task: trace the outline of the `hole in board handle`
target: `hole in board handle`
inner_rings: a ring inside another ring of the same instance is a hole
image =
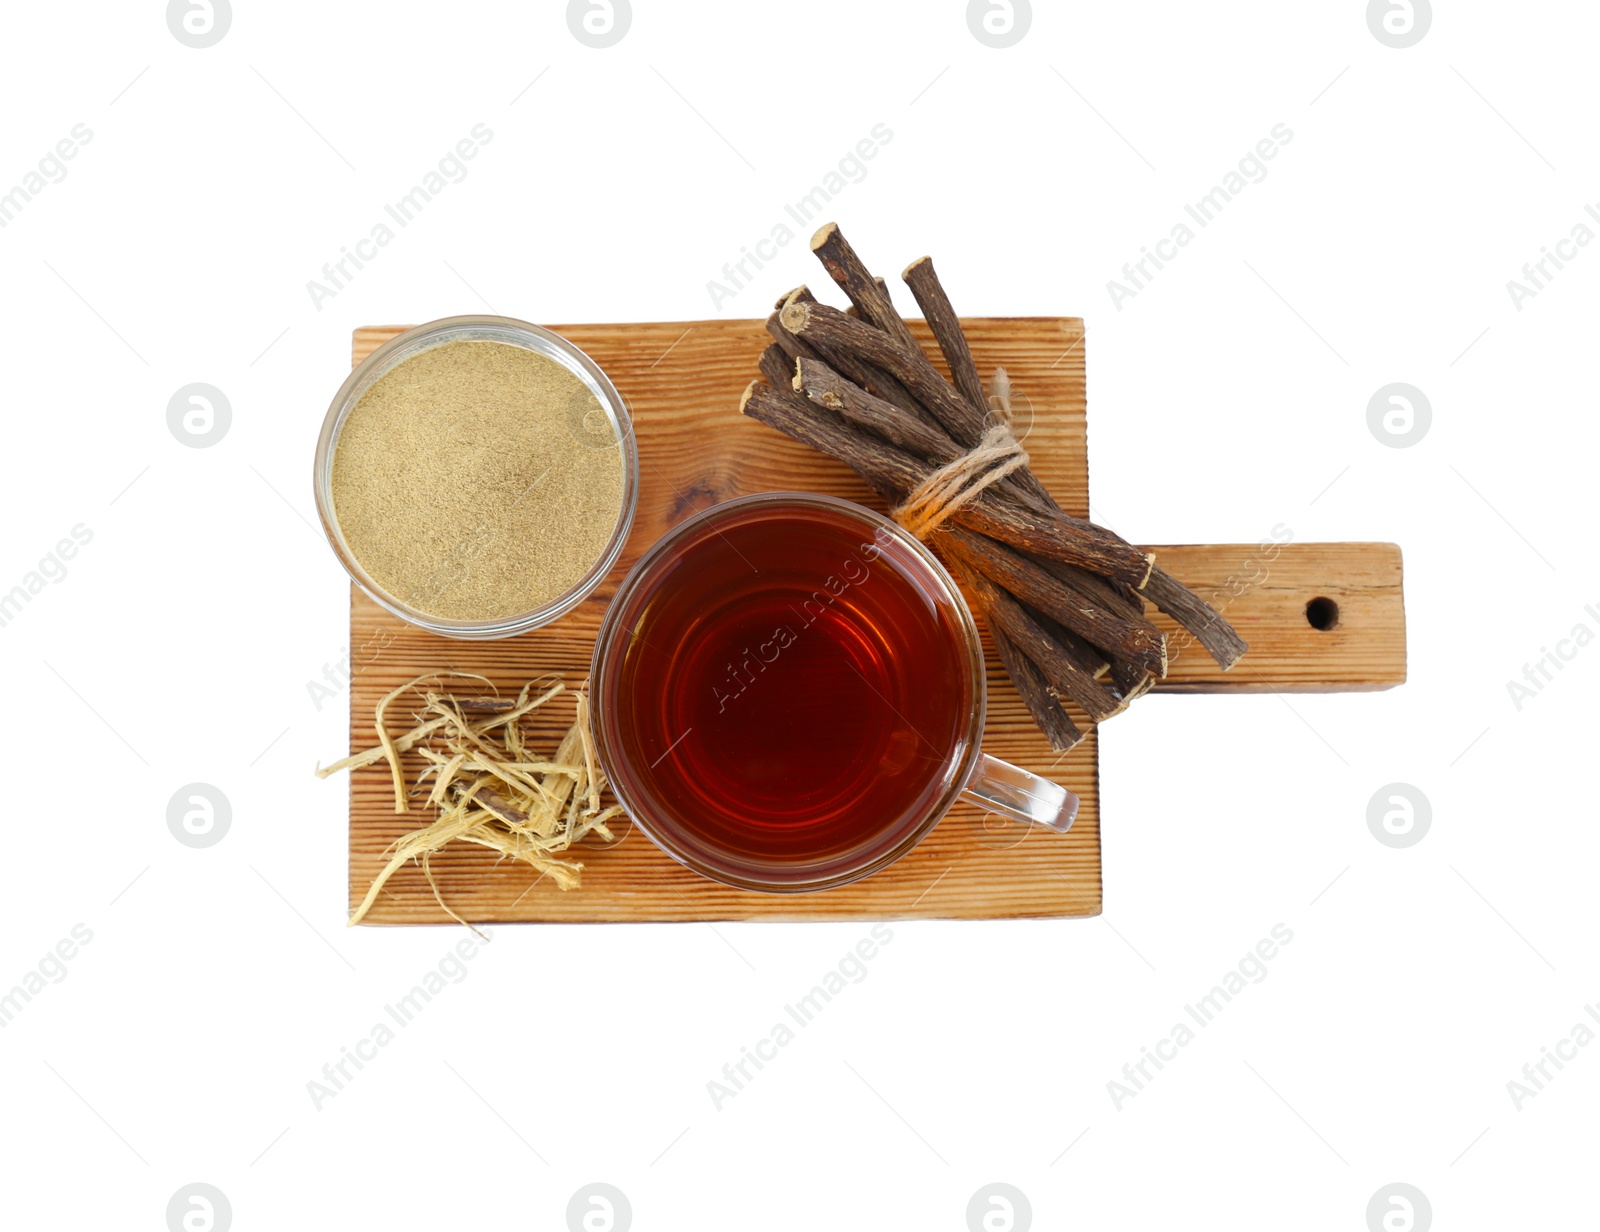
[[[1338,626],[1340,613],[1338,604],[1335,600],[1325,597],[1315,597],[1308,602],[1305,609],[1306,618],[1311,627],[1319,631],[1330,631]]]

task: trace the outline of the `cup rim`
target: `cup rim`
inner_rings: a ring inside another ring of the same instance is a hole
[[[507,638],[542,627],[573,610],[593,593],[607,577],[621,555],[633,523],[638,501],[639,459],[631,416],[618,390],[595,361],[572,342],[553,331],[525,321],[497,315],[468,314],[442,318],[413,327],[382,344],[351,371],[334,396],[322,424],[314,458],[313,489],[319,521],[335,556],[355,584],[380,606],[410,624],[442,636],[470,640]],[[617,432],[623,471],[622,500],[617,519],[602,554],[574,585],[535,609],[489,620],[461,620],[438,616],[418,609],[389,593],[367,573],[342,537],[331,492],[332,466],[340,432],[361,396],[377,379],[420,352],[451,341],[495,341],[529,350],[560,362],[584,382]]]
[[[590,674],[594,742],[608,785],[636,826],[661,850],[681,864],[714,881],[740,889],[770,893],[803,893],[839,887],[866,878],[902,858],[934,829],[971,782],[982,760],[981,741],[987,713],[987,675],[976,621],[955,579],[928,547],[885,516],[855,502],[812,492],[778,490],[744,495],[710,506],[669,530],[633,565],[608,605],[595,642]],[[933,579],[946,593],[967,654],[972,698],[967,731],[942,768],[943,790],[926,805],[924,815],[890,848],[865,861],[812,877],[764,875],[761,866],[730,860],[722,867],[697,856],[696,852],[663,836],[615,768],[619,760],[606,731],[610,721],[606,693],[618,657],[611,652],[630,600],[673,546],[703,525],[753,507],[813,507],[847,515],[874,529],[887,531],[921,562]]]

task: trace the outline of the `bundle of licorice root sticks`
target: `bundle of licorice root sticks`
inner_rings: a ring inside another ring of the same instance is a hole
[[[1216,610],[1160,567],[1151,556],[1100,526],[1065,513],[1027,466],[1027,454],[1011,430],[1011,391],[1004,370],[998,370],[987,394],[960,323],[927,257],[914,262],[903,273],[944,359],[948,379],[924,352],[890,300],[884,281],[872,276],[836,226],[829,223],[813,237],[811,247],[851,303],[846,312],[822,304],[803,286],[785,295],[766,324],[775,341],[759,358],[767,384],[752,382],[743,396],[742,412],[847,464],[890,504],[897,521],[937,551],[973,598],[1011,680],[1054,749],[1064,752],[1083,737],[1065,702],[1093,724],[1118,713],[1167,674],[1166,637],[1145,617],[1147,600],[1190,634],[1227,671],[1248,647]]]

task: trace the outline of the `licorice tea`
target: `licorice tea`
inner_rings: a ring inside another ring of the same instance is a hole
[[[622,620],[597,699],[609,734],[613,777],[620,796],[648,815],[648,825],[669,849],[793,872],[797,880],[835,861],[870,861],[877,848],[889,853],[946,797],[973,720],[977,682],[965,608],[914,546],[846,506],[757,504],[702,521],[656,560],[613,618]]]

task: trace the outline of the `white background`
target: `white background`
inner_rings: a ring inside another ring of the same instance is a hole
[[[977,41],[958,2],[711,6],[637,1],[627,37],[601,51],[574,38],[561,4],[236,4],[228,35],[208,50],[184,47],[153,3],[7,6],[0,78],[0,192],[19,182],[80,122],[93,139],[0,233],[5,390],[2,592],[81,523],[94,537],[0,634],[5,673],[6,851],[0,989],[22,980],[80,922],[94,937],[0,1033],[7,1226],[162,1229],[169,1197],[196,1180],[227,1194],[236,1228],[559,1228],[580,1185],[619,1186],[641,1229],[961,1228],[979,1186],[1005,1180],[1029,1196],[1035,1227],[1365,1228],[1372,1195],[1400,1180],[1426,1193],[1438,1228],[1573,1227],[1591,1200],[1600,1047],[1586,1047],[1518,1110],[1506,1086],[1597,1002],[1592,693],[1600,650],[1585,648],[1520,711],[1506,685],[1581,622],[1600,633],[1593,532],[1595,246],[1517,309],[1505,286],[1600,203],[1591,70],[1600,17],[1592,5],[1441,4],[1423,40],[1396,51],[1370,33],[1362,3],[1038,5],[1025,38],[1003,51]],[[901,923],[868,972],[719,1112],[706,1087],[858,942],[862,925],[505,928],[419,1020],[319,1111],[306,1088],[465,934],[443,930],[345,930],[345,786],[310,774],[345,745],[345,702],[313,706],[305,684],[345,650],[347,582],[313,525],[309,465],[320,418],[349,365],[350,329],[486,309],[545,323],[762,315],[778,290],[822,278],[800,235],[750,288],[714,309],[706,286],[881,122],[894,137],[828,210],[877,269],[932,252],[962,312],[1087,318],[1095,513],[1134,541],[1254,542],[1284,523],[1298,540],[1391,539],[1405,548],[1410,683],[1384,695],[1147,699],[1107,729],[1103,752],[1105,916],[1057,923]],[[494,134],[469,171],[320,311],[306,287],[479,122]],[[1280,921],[1295,939],[1221,1016],[1119,1111],[1106,1087]],[[1119,311],[1106,287],[1279,123],[1294,139],[1196,241]],[[167,800],[191,781],[216,784],[233,804],[224,841],[195,851],[168,832]],[[167,430],[167,399],[197,380],[224,390],[234,418],[220,444],[188,449]],[[1434,418],[1420,444],[1396,450],[1368,431],[1368,398],[1394,380],[1425,390]],[[1368,831],[1368,800],[1386,783],[1411,783],[1432,803],[1431,831],[1401,851]]]

